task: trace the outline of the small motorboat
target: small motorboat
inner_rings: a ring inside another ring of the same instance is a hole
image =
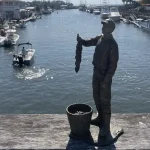
[[[0,47],[3,46],[4,46],[5,39],[6,41],[7,39],[7,35],[5,31],[3,30],[5,29],[0,29]]]
[[[34,60],[35,49],[32,49],[32,44],[28,42],[29,43],[22,43],[18,44],[17,49],[17,53],[13,55],[13,66],[17,66],[21,67],[24,66],[28,66],[32,65],[32,64]],[[25,49],[24,46],[21,51],[19,51],[19,47],[24,45],[28,45],[28,47],[29,48]],[[29,47],[30,45],[31,47],[30,49]]]
[[[4,24],[0,24],[0,29],[8,30],[9,29],[9,25],[6,21]]]
[[[93,12],[95,15],[99,15],[100,14],[100,10],[98,9],[94,9]]]
[[[35,21],[37,19],[36,15],[32,15],[30,19],[30,21]]]
[[[4,46],[4,42],[6,39],[6,37],[0,36],[0,47],[3,46]]]
[[[119,12],[117,7],[111,7],[110,10],[110,14],[109,18],[116,22],[119,21],[120,21],[121,16]]]
[[[20,36],[18,34],[14,34],[16,33],[16,30],[12,29],[10,29],[6,31],[7,37],[7,38],[4,42],[4,46],[11,46],[16,45],[17,42]]]
[[[101,11],[101,18],[104,19],[108,19],[108,18],[110,14],[110,12],[108,6],[106,6],[102,8]]]
[[[36,19],[42,19],[41,15],[40,15],[36,17],[38,18]]]

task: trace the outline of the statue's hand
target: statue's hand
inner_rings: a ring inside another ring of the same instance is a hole
[[[77,41],[80,42],[82,41],[82,39],[78,33],[77,35]]]

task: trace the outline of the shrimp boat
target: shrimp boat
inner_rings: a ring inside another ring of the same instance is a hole
[[[17,53],[13,55],[13,66],[17,66],[21,67],[24,66],[28,66],[33,65],[31,64],[35,61],[34,60],[35,49],[32,48],[32,44],[28,42],[29,43],[22,43],[18,44],[17,51]],[[24,45],[28,45],[28,47],[26,50],[23,46],[22,50],[19,50],[19,47]],[[30,49],[29,47],[30,45]]]

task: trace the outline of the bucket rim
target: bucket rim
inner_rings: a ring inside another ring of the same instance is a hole
[[[68,106],[67,105],[66,112],[71,115],[77,116],[77,115],[69,112],[68,109],[70,106],[76,105],[80,104],[78,105],[85,105],[89,107],[90,109],[91,107],[91,111],[87,112],[83,114],[79,114],[82,115],[93,113],[93,110],[91,106],[83,103],[75,103],[73,104],[72,104]]]

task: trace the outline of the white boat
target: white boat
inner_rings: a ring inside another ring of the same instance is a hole
[[[7,37],[7,38],[4,42],[4,46],[11,46],[16,44],[19,38],[19,35],[14,33],[16,33],[16,30],[12,29],[10,29],[6,31]]]
[[[23,21],[20,22],[20,23],[16,25],[16,27],[21,28],[26,28],[26,23]]]
[[[104,19],[108,19],[108,18],[110,14],[110,12],[108,7],[103,7],[101,10],[101,18]]]
[[[43,14],[51,14],[52,12],[52,10],[50,9],[44,9],[43,12]]]
[[[122,21],[127,24],[131,24],[130,23],[129,19],[122,18]]]
[[[115,7],[111,7],[110,9],[110,13],[109,18],[113,20],[114,21],[120,21],[120,18],[121,16],[117,8]]]
[[[8,30],[9,28],[9,27],[8,23],[4,23],[6,24],[0,24],[0,29]]]
[[[0,47],[3,46],[4,46],[4,42],[6,39],[6,37],[0,36]]]
[[[37,19],[35,15],[32,15],[30,19],[30,21],[35,21]]]
[[[0,47],[3,46],[4,46],[4,42],[7,38],[7,33],[3,30],[5,29],[1,29],[0,32]]]
[[[42,19],[41,15],[39,15],[35,18],[39,19]]]
[[[100,10],[98,9],[94,9],[93,12],[95,15],[99,15],[100,14]]]
[[[35,49],[32,49],[32,44],[28,42],[29,43],[24,43],[18,44],[17,51],[17,53],[13,55],[13,65],[16,66],[22,67],[23,65],[28,66],[33,65],[31,64],[35,61],[34,60]],[[19,50],[19,47],[23,45],[28,45],[28,48],[26,50],[23,46],[23,48],[20,52]],[[31,47],[30,49],[29,47],[30,45]]]

